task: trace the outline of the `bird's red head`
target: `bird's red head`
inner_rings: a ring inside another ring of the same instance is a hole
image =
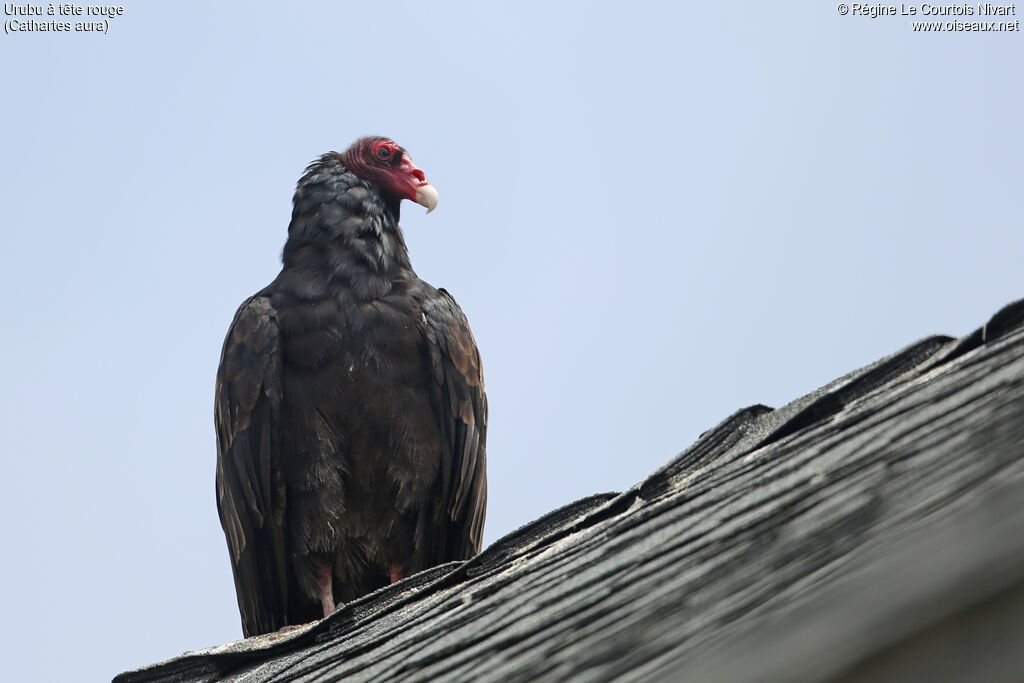
[[[358,140],[349,147],[342,156],[346,168],[356,175],[377,185],[385,196],[396,199],[409,199],[426,207],[428,213],[434,209],[438,202],[438,194],[426,179],[425,173],[415,165],[404,149],[391,140],[383,137],[366,137]]]

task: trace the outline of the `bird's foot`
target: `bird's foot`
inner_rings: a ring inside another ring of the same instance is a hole
[[[320,597],[324,618],[328,617],[335,611],[336,607],[333,596],[333,568],[328,564],[319,566],[317,574]]]

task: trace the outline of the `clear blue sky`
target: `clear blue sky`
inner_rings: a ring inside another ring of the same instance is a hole
[[[1022,37],[1019,33],[914,33],[908,18],[840,16],[832,3],[375,2],[221,3],[129,1],[106,35],[27,33],[0,36],[2,71],[3,328],[0,407],[5,493],[0,499],[4,543],[4,660],[9,680],[101,680],[127,669],[241,636],[228,559],[214,501],[213,381],[223,336],[238,303],[276,276],[295,183],[308,161],[365,134],[386,134],[406,146],[441,194],[436,213],[407,203],[402,221],[418,273],[455,294],[471,321],[483,356],[491,409],[487,543],[556,507],[588,494],[630,487],[735,410],[755,402],[778,406],[930,333],[965,334],[1024,291]]]

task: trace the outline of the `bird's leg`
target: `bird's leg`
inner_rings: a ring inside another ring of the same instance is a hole
[[[330,616],[335,610],[335,604],[333,596],[333,567],[329,564],[320,565],[317,570],[317,576],[321,603],[324,617]]]
[[[393,584],[403,579],[404,575],[402,570],[400,566],[395,564],[391,564],[389,569],[390,583]]]

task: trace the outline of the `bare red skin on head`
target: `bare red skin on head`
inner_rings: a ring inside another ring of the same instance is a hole
[[[358,176],[377,185],[385,196],[399,200],[404,199],[415,201],[417,188],[427,184],[425,173],[415,165],[405,150],[392,140],[381,137],[366,137],[354,142],[342,156],[346,168]]]

